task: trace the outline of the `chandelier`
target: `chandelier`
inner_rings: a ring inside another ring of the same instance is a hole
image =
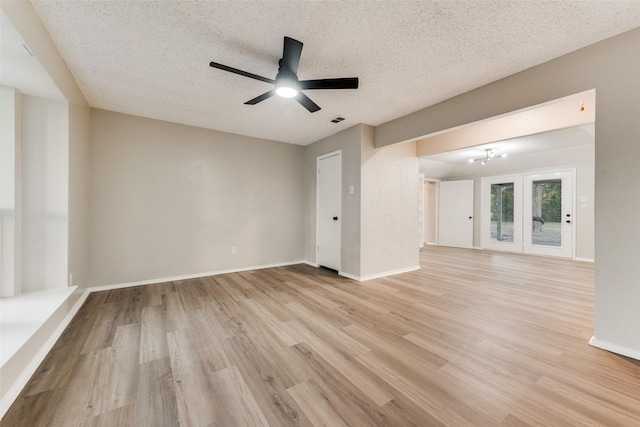
[[[488,162],[493,158],[497,156],[494,149],[485,149],[485,158],[469,159],[469,163],[481,162],[481,165],[485,165]],[[507,153],[504,153],[498,156],[499,158],[503,158],[507,157]]]

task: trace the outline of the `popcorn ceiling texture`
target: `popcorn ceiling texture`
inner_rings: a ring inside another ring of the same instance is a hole
[[[32,1],[52,38],[92,107],[284,142],[306,145],[358,123],[378,125],[599,41],[640,26],[640,1],[183,1]],[[359,76],[360,88],[356,90],[305,91],[323,109],[312,115],[293,100],[274,97],[253,107],[242,103],[272,88],[265,83],[211,68],[210,60],[274,79],[285,35],[304,42],[298,77],[304,79]],[[336,114],[347,118],[338,125],[329,122]]]

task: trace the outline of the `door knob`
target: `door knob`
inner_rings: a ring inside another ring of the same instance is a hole
[[[334,221],[337,221],[338,219],[337,215],[336,217],[335,215],[333,218]]]

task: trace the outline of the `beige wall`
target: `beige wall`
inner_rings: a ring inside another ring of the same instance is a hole
[[[76,104],[69,104],[68,113],[69,152],[68,189],[69,205],[68,220],[68,273],[72,276],[71,285],[88,286],[89,272],[89,260],[90,197],[90,110],[87,106]]]
[[[100,110],[91,111],[91,262],[90,284],[95,285],[115,284],[299,261],[303,260],[304,180],[303,147],[295,145],[257,139]],[[232,247],[237,247],[237,254],[232,254]]]
[[[316,181],[317,157],[338,150],[342,150],[342,216],[341,241],[341,271],[351,276],[360,276],[361,216],[360,204],[361,184],[360,172],[362,127],[358,125],[304,147],[305,201],[305,260],[316,263]],[[348,190],[350,185],[354,187],[354,193],[350,194]]]
[[[415,142],[399,144],[381,149],[374,149],[372,128],[366,127],[372,131],[362,140],[362,233],[361,278],[367,278],[381,274],[419,268],[418,202],[419,184],[418,160],[415,156]]]
[[[415,156],[415,143],[404,144],[384,150],[376,150],[373,146],[373,127],[366,125],[358,125],[305,147],[305,259],[315,264],[316,256],[316,157],[338,150],[342,150],[342,202],[341,273],[351,278],[364,279],[418,267],[418,162]],[[354,189],[353,195],[348,191],[352,185]]]
[[[430,107],[376,127],[376,146],[385,146],[524,108],[592,89],[596,89],[595,234],[595,332],[593,344],[640,358],[640,263],[637,256],[640,231],[637,219],[640,208],[640,194],[635,183],[640,182],[640,169],[636,166],[640,155],[638,139],[640,132],[640,85],[637,80],[640,73],[640,28],[587,47]]]

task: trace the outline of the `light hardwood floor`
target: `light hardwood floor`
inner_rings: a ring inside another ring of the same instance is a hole
[[[640,363],[587,345],[593,331],[593,266],[588,263],[469,250],[429,247],[421,253],[421,271],[360,283],[339,277],[333,272],[301,265],[94,293],[88,299],[3,420],[2,426],[395,426],[563,426],[567,425],[640,426]]]

